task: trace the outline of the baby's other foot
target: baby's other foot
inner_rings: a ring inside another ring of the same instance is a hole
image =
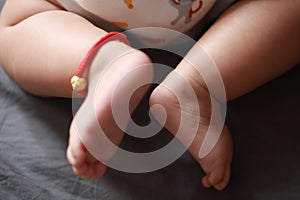
[[[202,179],[202,183],[204,187],[208,188],[212,186],[218,190],[224,189],[228,183],[230,178],[231,169],[230,167],[232,159],[232,143],[230,133],[225,125],[219,139],[211,152],[201,159],[199,157],[199,151],[209,126],[211,112],[210,105],[211,107],[210,97],[207,91],[197,79],[201,78],[197,71],[193,68],[186,69],[181,67],[182,68],[177,68],[167,76],[163,83],[156,88],[151,95],[150,100],[151,105],[159,104],[163,106],[167,114],[167,118],[164,126],[172,133],[176,135],[182,118],[185,123],[183,132],[184,136],[177,138],[184,144],[188,144],[187,140],[192,137],[191,134],[193,127],[198,125],[196,136],[188,149],[193,156],[201,166],[206,174]],[[188,84],[192,86],[196,101],[193,100],[193,96],[188,93]],[[156,118],[160,121],[158,111],[157,114],[153,113]],[[180,105],[178,100],[178,96],[183,99]],[[198,112],[196,112],[199,107],[201,115],[197,117]],[[177,77],[184,77],[185,81],[184,80]]]
[[[70,135],[69,144],[67,152],[67,157],[76,174],[85,178],[98,178],[104,175],[106,167],[104,163],[108,161],[113,155],[117,148],[123,136],[123,131],[126,127],[128,120],[127,118],[121,122],[122,129],[116,124],[112,110],[112,102],[114,102],[114,110],[128,106],[131,114],[137,105],[142,98],[149,86],[144,86],[135,91],[130,101],[130,105],[124,105],[127,94],[143,82],[147,81],[151,82],[152,78],[153,69],[149,58],[143,53],[117,41],[109,42],[102,46],[94,59],[89,71],[89,80],[88,93],[86,98],[73,119],[70,129]],[[99,135],[102,129],[107,138],[116,146],[109,145],[105,138]]]

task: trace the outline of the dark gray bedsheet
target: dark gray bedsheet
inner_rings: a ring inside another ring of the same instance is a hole
[[[300,95],[299,91],[300,81],[300,68],[296,67],[290,72],[245,96],[229,103],[227,123],[231,130],[234,142],[234,157],[232,169],[232,178],[226,190],[219,192],[212,189],[204,189],[201,185],[201,178],[203,174],[200,168],[187,153],[170,166],[155,172],[142,174],[129,174],[110,169],[102,179],[86,181],[74,175],[65,157],[68,135],[68,126],[72,118],[71,101],[64,99],[48,99],[31,96],[20,89],[10,80],[0,67],[0,200],[7,200],[22,199],[26,200],[37,199],[98,199],[115,199],[119,200],[140,199],[207,199],[211,200],[220,199],[266,200],[283,199],[300,199]],[[125,143],[130,146],[131,140],[125,138]],[[156,141],[151,141],[146,144],[150,146]],[[155,140],[167,139],[162,136]]]
[[[0,200],[15,199],[117,199],[125,200],[130,199],[247,199],[300,199],[300,193],[300,117],[299,95],[300,75],[299,66],[280,78],[229,104],[228,123],[233,135],[235,152],[234,154],[232,178],[228,187],[225,191],[219,192],[202,188],[200,182],[202,174],[201,170],[188,153],[171,165],[161,170],[145,174],[132,174],[120,172],[110,169],[102,179],[89,181],[84,180],[74,175],[65,157],[68,134],[68,125],[72,117],[70,100],[61,99],[47,99],[35,97],[25,93],[9,80],[2,70],[0,70],[0,194]]]

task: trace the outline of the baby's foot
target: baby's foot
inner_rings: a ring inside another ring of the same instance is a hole
[[[127,118],[121,122],[122,130],[117,126],[112,113],[112,101],[115,103],[113,108],[117,111],[125,106],[129,107],[131,113],[146,92],[147,86],[142,87],[136,91],[130,101],[130,105],[124,105],[126,95],[142,82],[152,80],[152,68],[149,58],[143,53],[117,41],[113,41],[108,43],[101,47],[91,65],[89,72],[89,84],[87,96],[74,118],[70,128],[70,132],[69,145],[67,151],[67,157],[75,173],[85,178],[99,178],[104,174],[106,167],[103,163],[109,160],[114,153],[123,136],[123,131],[126,127],[127,122]],[[104,138],[99,138],[100,126],[109,140],[116,145],[114,149],[105,142]]]
[[[188,138],[191,138],[191,130],[190,126],[194,126],[198,124],[198,129],[195,138],[189,148],[188,148],[190,152],[200,165],[206,174],[202,179],[202,184],[208,188],[212,186],[218,190],[224,189],[228,183],[230,176],[230,168],[232,157],[232,143],[230,133],[226,126],[224,127],[221,135],[218,141],[210,153],[202,159],[199,158],[199,151],[209,125],[211,112],[210,109],[211,104],[209,95],[207,91],[198,80],[202,80],[198,72],[187,64],[181,64],[181,67],[178,67],[166,77],[163,83],[156,88],[151,95],[150,100],[150,105],[159,104],[165,108],[167,115],[165,126],[171,133],[176,134],[178,130],[181,119],[182,118],[186,123],[183,130],[184,136],[178,138],[183,144],[187,143]],[[187,84],[190,84],[196,93],[195,97],[196,101],[193,101],[193,97],[187,91]],[[196,113],[199,104],[201,116],[197,118]],[[178,97],[184,97],[180,105],[178,100]],[[153,113],[159,121],[159,110],[157,113]],[[181,80],[175,77],[180,77],[184,77],[187,82]]]

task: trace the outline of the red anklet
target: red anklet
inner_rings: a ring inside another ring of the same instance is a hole
[[[99,49],[102,46],[106,43],[110,41],[116,40],[124,43],[128,45],[130,45],[126,35],[123,34],[118,32],[110,32],[98,40],[90,49],[80,63],[78,67],[75,72],[75,74],[71,79],[71,85],[74,91],[76,91],[80,96],[85,97],[87,94],[86,88],[87,86],[87,81],[85,77],[84,78],[84,74],[86,70],[90,65],[90,64],[96,53]]]

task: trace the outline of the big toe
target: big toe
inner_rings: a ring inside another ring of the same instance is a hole
[[[230,166],[226,166],[223,164],[220,165],[212,168],[211,168],[212,170],[205,175],[202,179],[202,183],[204,187],[208,188],[213,186],[216,190],[223,190],[228,184],[230,177]]]

